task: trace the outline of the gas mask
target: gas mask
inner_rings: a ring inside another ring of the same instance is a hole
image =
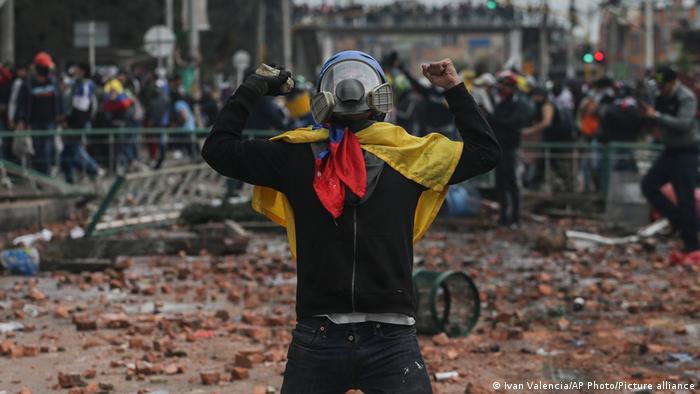
[[[334,116],[343,119],[368,119],[383,120],[384,116],[391,110],[393,103],[393,92],[391,86],[386,82],[386,78],[378,62],[370,56],[358,51],[345,51],[337,54],[329,59],[323,67],[319,76],[318,89],[311,101],[311,109],[313,117],[317,124],[323,124],[327,122]]]

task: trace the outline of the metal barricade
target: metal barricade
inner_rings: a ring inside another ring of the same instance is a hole
[[[156,162],[162,148],[170,152],[165,162],[167,166],[201,162],[199,151],[202,141],[211,130],[202,128],[192,131],[170,128],[135,128],[105,129],[60,130],[42,130],[0,131],[0,159],[4,164],[0,165],[0,190],[6,193],[13,188],[20,168],[27,169],[26,174],[38,175],[58,181],[63,178],[61,150],[69,143],[73,143],[77,140],[97,163],[109,182],[116,176],[130,172],[147,170]],[[13,139],[25,138],[30,146],[35,138],[52,138],[53,154],[47,158],[51,172],[47,174],[32,170],[39,157],[36,152],[32,154],[16,154],[13,150]],[[279,133],[263,130],[245,130],[244,138],[268,138]],[[78,177],[77,183],[92,186],[86,181],[87,177],[83,175]],[[178,150],[185,151],[185,155],[176,156],[171,153]],[[78,173],[85,173],[85,168],[77,166]],[[31,191],[36,194],[40,190],[32,185]],[[131,164],[128,169],[126,163]],[[12,168],[12,173],[7,168]]]
[[[86,236],[113,233],[124,229],[165,223],[176,220],[182,211],[188,204],[199,203],[214,205],[221,204],[225,194],[225,178],[217,173],[204,163],[173,167],[155,171],[148,171],[118,176],[96,210],[86,230]]]

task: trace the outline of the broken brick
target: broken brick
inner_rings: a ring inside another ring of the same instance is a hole
[[[153,341],[153,349],[160,352],[167,352],[172,349],[173,344],[172,343],[170,339],[166,337],[167,338],[160,338]]]
[[[90,368],[83,371],[83,377],[87,379],[91,379],[95,377],[96,377],[97,372],[95,368]]]
[[[167,375],[173,375],[177,374],[182,373],[184,372],[184,368],[181,366],[174,363],[170,363],[163,366],[163,373]]]
[[[230,320],[230,315],[228,311],[224,310],[219,310],[215,313],[215,317],[225,322],[229,320]]]
[[[234,365],[238,367],[247,368],[251,368],[253,367],[253,363],[250,358],[251,357],[246,355],[240,354],[236,354],[235,357]]]
[[[538,287],[539,292],[543,295],[546,296],[548,296],[552,294],[552,290],[553,291],[551,286],[546,284],[540,284]]]
[[[141,337],[133,337],[129,339],[129,347],[132,349],[143,349],[144,345],[144,339]]]
[[[54,316],[58,318],[68,318],[70,317],[70,313],[68,309],[63,306],[59,306],[55,308],[54,312]]]
[[[443,332],[432,337],[432,342],[439,346],[444,346],[449,345],[450,341],[450,340],[446,333]]]
[[[59,372],[58,375],[58,380],[60,388],[64,388],[83,387],[87,385],[83,380],[80,374],[76,374],[70,373],[71,374],[66,374]]]
[[[231,376],[231,380],[241,380],[248,379],[249,377],[249,370],[245,368],[237,367],[232,367],[234,368],[230,368],[228,372],[230,372]]]
[[[120,329],[129,327],[131,324],[127,315],[123,313],[105,313],[100,316],[99,319],[105,327],[112,329]]]
[[[135,361],[135,368],[134,368],[136,373],[142,375],[151,375],[156,373],[156,371],[153,364],[149,362],[140,360]]]
[[[42,292],[35,288],[31,288],[29,291],[29,298],[33,300],[38,302],[46,300],[46,297]]]
[[[201,380],[202,384],[207,385],[214,385],[218,384],[221,378],[220,372],[209,371],[207,372],[201,372],[200,375]]]
[[[87,316],[83,315],[81,316],[74,316],[74,323],[78,331],[97,330],[97,320]]]
[[[39,355],[41,351],[40,347],[37,345],[24,345],[23,348],[23,356],[26,357],[34,357]]]

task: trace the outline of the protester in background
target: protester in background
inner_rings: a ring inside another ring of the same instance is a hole
[[[601,132],[597,138],[602,144],[621,142],[633,143],[639,140],[644,122],[642,107],[635,96],[632,87],[623,83],[619,83],[616,87],[616,97],[601,119]],[[637,167],[634,152],[630,149],[623,149],[619,148],[612,152],[613,156],[613,169],[617,171],[626,171],[637,172]]]
[[[294,87],[290,93],[285,98],[286,107],[289,114],[291,127],[296,128],[312,125],[315,123],[311,112],[311,98],[310,93],[311,87],[304,76],[295,76],[294,81]]]
[[[51,72],[55,65],[50,55],[45,52],[38,52],[33,61],[33,74],[22,86],[18,94],[15,117],[15,125],[18,130],[30,129],[35,130],[55,130],[62,119],[62,99],[60,90],[52,77]],[[55,136],[32,136],[33,150],[35,154],[32,160],[32,165],[35,170],[44,174],[50,175],[55,153]]]
[[[83,62],[73,66],[69,71],[73,79],[68,100],[69,111],[66,120],[68,128],[74,130],[87,130],[91,128],[91,121],[97,111],[98,106],[96,94],[96,87],[93,81],[87,78],[90,74],[89,66]],[[96,162],[87,151],[83,139],[85,135],[69,135],[63,134],[64,149],[61,153],[61,166],[67,183],[74,183],[73,169],[81,169],[94,180],[98,174],[99,170]]]
[[[655,78],[658,85],[658,94],[655,107],[645,106],[644,116],[653,121],[654,135],[665,147],[641,182],[641,189],[650,204],[670,221],[674,229],[679,231],[684,244],[683,253],[690,253],[700,250],[697,234],[698,228],[698,218],[695,205],[695,189],[698,178],[698,161],[700,133],[696,117],[697,99],[692,91],[678,81],[678,75],[674,66],[667,65],[659,68],[656,73]],[[672,202],[661,192],[661,187],[670,182],[678,201],[677,205]]]
[[[569,109],[561,106],[551,100],[545,87],[537,86],[531,90],[531,97],[536,107],[534,124],[522,130],[522,135],[541,134],[541,141],[547,143],[572,143],[575,138],[573,121]],[[572,150],[568,148],[554,147],[549,149],[550,155],[549,162],[556,178],[552,187],[560,190],[573,189],[572,185],[571,162],[571,156]],[[536,186],[545,179],[547,159],[542,156],[537,159],[534,173],[528,181],[528,186]]]
[[[285,109],[278,98],[267,96],[263,96],[256,104],[247,120],[245,128],[253,130],[263,130],[281,132],[290,128],[290,119]]]
[[[103,109],[108,127],[123,130],[129,127],[131,117],[134,111],[134,101],[131,96],[126,91],[122,79],[115,77],[108,80],[104,87]],[[119,143],[117,149],[117,161],[116,165],[117,173],[122,174],[126,173],[131,163],[136,157],[136,143],[132,135],[118,135]]]
[[[175,133],[174,138],[177,142],[173,144],[175,149],[181,149],[193,160],[197,157],[199,152],[196,139],[196,125],[194,115],[191,106],[177,90],[171,90],[170,95],[170,101],[172,104],[172,114],[170,118],[171,126],[179,129],[179,132]]]
[[[607,77],[601,77],[593,82],[591,88],[586,97],[581,100],[576,116],[576,120],[582,141],[589,142],[592,148],[584,152],[585,156],[582,163],[583,177],[583,187],[584,191],[588,191],[599,190],[602,186],[603,177],[601,173],[605,170],[602,165],[602,158],[598,148],[598,143],[599,135],[604,132],[602,129],[601,118],[606,116],[609,107],[613,104],[615,97],[615,93],[613,88],[614,84],[613,80]]]
[[[200,101],[201,103],[200,105],[201,109],[203,125],[204,127],[208,128],[212,126],[218,113],[219,109],[219,105],[220,93],[218,89],[213,89],[210,85],[205,85],[203,89],[202,97]]]
[[[9,67],[0,64],[0,131],[4,131],[9,129],[8,110],[8,105],[12,88],[13,75]],[[0,138],[0,160],[10,156],[5,153],[11,145],[6,142],[4,138]],[[4,173],[0,175],[0,176],[4,182],[5,178]]]
[[[161,73],[156,80],[151,82],[152,86],[149,86],[149,97],[147,101],[146,122],[146,127],[162,129],[156,133],[149,134],[147,143],[151,162],[152,169],[160,169],[167,155],[168,134],[165,130],[170,126],[171,107],[170,96],[170,87],[164,74]],[[159,69],[155,72],[159,75]]]
[[[0,131],[8,129],[7,112],[8,104],[10,95],[13,77],[12,73],[9,67],[2,64],[0,64]],[[0,138],[0,149],[2,144],[2,140]],[[0,150],[0,158],[2,158],[2,151]]]
[[[492,89],[496,84],[496,79],[491,73],[484,73],[473,81],[473,86],[471,93],[477,103],[485,113],[492,114],[494,110],[493,100],[490,93]]]
[[[15,130],[16,126],[16,117],[20,92],[25,84],[28,73],[27,67],[22,65],[17,65],[13,71],[13,78],[8,99],[7,110],[8,129]],[[25,166],[29,159],[34,153],[32,142],[30,137],[26,136],[21,137],[13,136],[9,143],[4,147],[5,157],[14,159],[20,164]]]
[[[7,117],[9,129],[14,129],[19,98],[19,94],[23,85],[25,84],[28,73],[27,67],[23,65],[16,65],[13,71],[13,78],[11,83],[7,106]]]
[[[496,167],[496,192],[500,208],[499,225],[513,227],[519,226],[520,216],[520,193],[516,173],[516,169],[518,158],[518,150],[521,139],[521,131],[526,125],[528,121],[528,109],[517,94],[517,81],[513,72],[504,72],[499,75],[497,82],[499,100],[495,107],[492,115],[487,117],[502,148],[502,157]]]
[[[445,99],[444,90],[437,86],[432,85],[424,78],[425,84],[417,79],[406,69],[404,64],[400,63],[398,69],[409,81],[413,90],[417,92],[422,98],[415,113],[417,117],[418,129],[418,136],[423,136],[432,132],[438,132],[451,138],[459,139],[458,133],[455,133],[454,117],[450,111]]]
[[[559,109],[571,111],[573,113],[575,106],[574,97],[570,89],[560,81],[556,81],[552,86],[551,96],[551,102],[559,108]]]

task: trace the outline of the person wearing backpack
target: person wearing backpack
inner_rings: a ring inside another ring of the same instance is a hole
[[[33,71],[32,76],[25,80],[18,93],[16,110],[14,117],[16,130],[30,129],[35,130],[55,130],[62,120],[63,106],[61,92],[51,74],[55,65],[50,55],[45,52],[38,52],[33,61]],[[32,136],[32,141],[34,156],[32,163],[35,170],[46,175],[50,174],[56,148],[53,136]]]
[[[597,140],[603,144],[620,142],[633,143],[638,141],[645,122],[642,113],[642,107],[634,94],[632,87],[623,83],[616,85],[616,97],[601,118],[600,133]],[[636,161],[633,150],[625,148],[623,149],[618,147],[612,152],[613,158],[613,169],[616,171],[636,172],[638,167]]]
[[[550,98],[546,89],[538,86],[531,89],[531,97],[536,107],[534,124],[522,130],[523,135],[541,133],[543,143],[572,143],[575,139],[573,115],[569,109],[556,105]],[[559,182],[565,186],[571,182],[571,159],[567,156],[572,153],[571,148],[550,148],[550,160],[551,166],[559,178]],[[543,155],[537,162],[534,176],[529,181],[529,185],[537,185],[544,179],[545,173],[546,159]]]
[[[75,130],[91,128],[91,121],[97,111],[96,87],[93,81],[89,79],[90,71],[89,64],[79,63],[70,68],[70,72],[74,78],[70,91],[68,103],[70,107],[66,121],[69,128]],[[84,135],[63,135],[64,148],[60,156],[60,163],[67,183],[74,183],[73,169],[82,169],[93,180],[102,172],[95,160],[88,152],[83,141]]]

